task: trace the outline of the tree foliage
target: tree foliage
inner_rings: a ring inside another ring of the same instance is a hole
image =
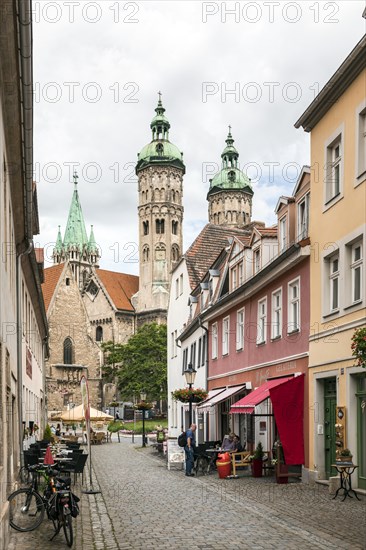
[[[141,390],[145,392],[150,400],[166,399],[167,393],[167,326],[154,323],[147,323],[139,328],[126,344],[118,345],[108,342],[103,346],[106,353],[105,365],[103,370],[107,377],[116,376],[121,398],[128,400],[133,396],[139,399]]]

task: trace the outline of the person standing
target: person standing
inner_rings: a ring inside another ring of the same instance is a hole
[[[187,444],[185,447],[186,469],[185,476],[194,476],[192,471],[194,464],[195,437],[196,425],[192,423],[190,427],[186,432]]]

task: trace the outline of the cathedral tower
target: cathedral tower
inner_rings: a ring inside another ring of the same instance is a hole
[[[75,171],[74,176],[74,191],[70,207],[67,224],[63,241],[61,234],[60,226],[59,226],[56,244],[53,253],[53,260],[54,264],[59,264],[69,260],[73,274],[78,285],[81,291],[93,266],[98,267],[99,255],[99,251],[96,243],[92,225],[89,239],[87,236],[84,219],[77,189],[77,174]]]
[[[140,321],[165,320],[169,297],[171,270],[182,254],[182,233],[183,211],[182,201],[184,166],[183,155],[175,145],[169,141],[169,134],[170,124],[166,116],[159,91],[158,105],[155,110],[156,114],[151,123],[152,141],[143,148],[139,154],[136,169],[138,184],[139,204],[138,208],[139,220],[139,287],[138,298],[136,306]]]
[[[250,179],[239,169],[238,160],[239,154],[234,145],[234,141],[231,134],[231,128],[229,125],[229,132],[226,141],[226,146],[221,156],[222,160],[222,169],[210,181],[210,188],[207,197],[209,204],[209,222],[216,225],[222,225],[240,228],[251,222],[253,190]]]

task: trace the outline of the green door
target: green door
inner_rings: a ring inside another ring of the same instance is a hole
[[[335,434],[336,412],[336,377],[324,379],[324,431],[325,453],[325,467],[326,479],[336,474],[335,468],[331,468],[331,464],[334,464],[335,460]]]
[[[366,374],[361,374],[358,379],[357,398],[357,437],[358,465],[359,467],[357,471],[358,475],[358,487],[366,490]]]

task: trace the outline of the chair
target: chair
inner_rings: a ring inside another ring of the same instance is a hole
[[[249,463],[252,461],[248,458],[252,455],[247,451],[244,451],[240,452],[235,452],[231,454],[232,466],[232,471],[234,476],[236,476],[236,469],[239,467],[246,467],[251,464]]]
[[[26,467],[34,465],[39,464],[39,456],[41,456],[37,453],[30,453],[25,451],[24,454],[24,464]]]
[[[83,483],[83,473],[84,469],[88,456],[88,454],[80,454],[77,460],[73,470],[74,474],[74,483],[77,475],[81,473],[82,475],[82,485]]]
[[[103,432],[99,432],[95,434],[95,443],[98,444],[102,444],[106,439],[105,434]]]

